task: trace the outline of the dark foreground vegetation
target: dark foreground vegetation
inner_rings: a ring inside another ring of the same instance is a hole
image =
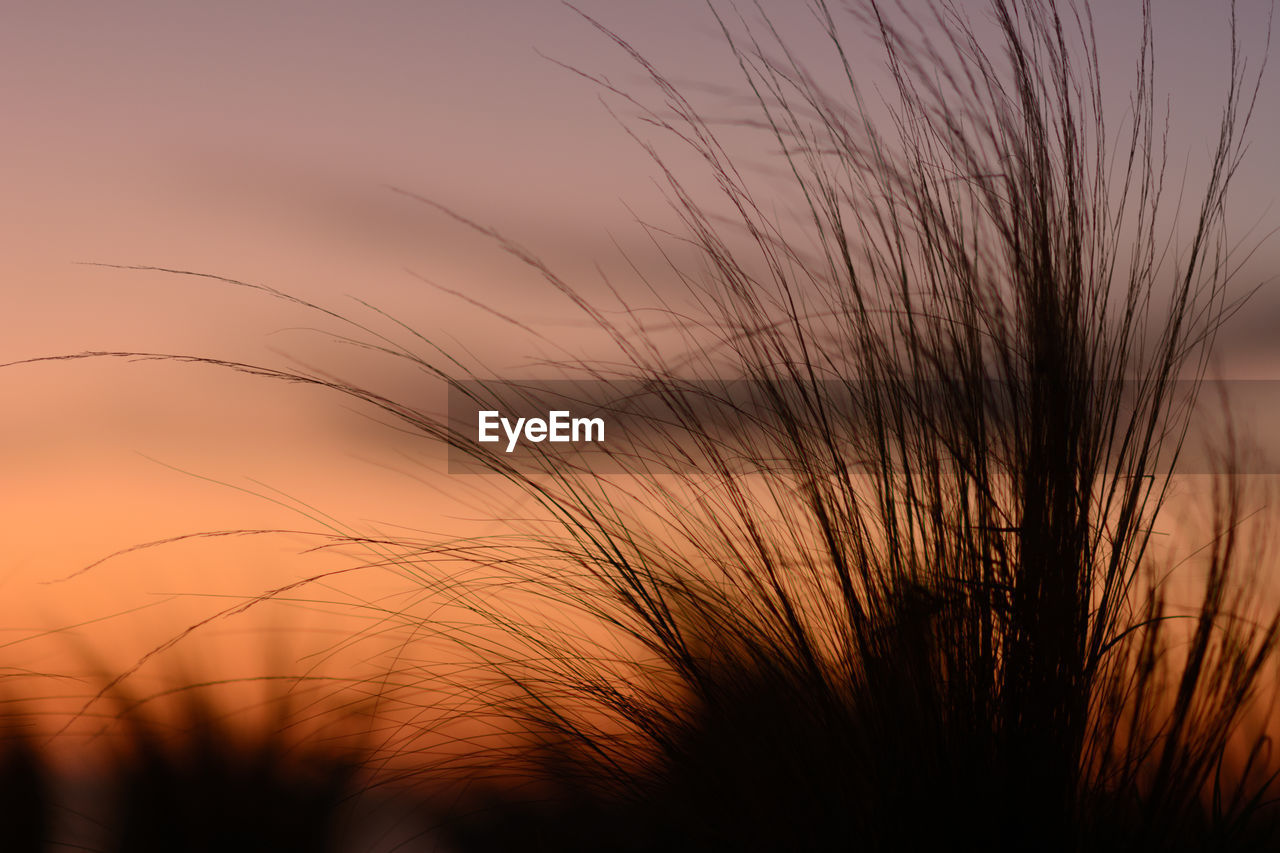
[[[306,742],[290,730],[285,721],[256,734],[228,723],[222,713],[194,690],[182,692],[182,706],[162,716],[153,715],[141,702],[116,702],[115,734],[107,751],[90,743],[84,749],[84,759],[55,769],[40,748],[49,742],[47,731],[39,735],[31,728],[6,732],[0,747],[0,848],[9,853],[39,853],[64,850],[91,850],[113,853],[269,851],[287,853],[342,853],[358,789],[362,761],[354,751],[326,742]]]
[[[1234,307],[1226,288],[1239,259],[1223,228],[1228,190],[1257,88],[1234,47],[1224,62],[1225,98],[1198,189],[1168,186],[1147,6],[1125,113],[1109,119],[1087,3],[992,0],[977,24],[947,1],[832,8],[816,3],[844,89],[821,86],[765,21],[753,29],[725,17],[724,32],[756,101],[749,126],[772,138],[791,183],[764,191],[732,157],[715,126],[638,54],[664,105],[652,111],[601,79],[600,85],[698,154],[724,196],[702,203],[665,167],[671,195],[701,262],[668,270],[680,288],[659,328],[632,302],[607,312],[499,234],[492,238],[542,273],[616,344],[613,364],[561,362],[561,375],[640,382],[668,417],[642,441],[609,449],[619,475],[599,477],[541,445],[532,471],[450,433],[428,412],[323,374],[160,354],[333,389],[474,457],[541,506],[541,521],[515,521],[506,540],[376,543],[401,563],[460,575],[452,591],[490,631],[399,614],[416,632],[454,641],[485,673],[437,685],[473,696],[517,735],[475,766],[499,764],[525,784],[477,784],[437,806],[436,825],[457,849],[481,851],[857,850],[1262,850],[1280,847],[1271,788],[1275,763],[1256,717],[1274,674],[1278,611],[1254,596],[1272,553],[1244,520],[1248,498],[1230,440],[1221,447],[1222,473],[1205,492],[1214,527],[1195,559],[1169,565],[1150,539],[1169,498],[1168,466],[1183,450],[1188,401],[1205,374],[1216,330]],[[384,353],[446,380],[476,375],[403,327],[404,340],[288,296]],[[871,32],[888,64],[887,110],[859,87],[848,32]],[[147,780],[220,787],[224,768],[201,757],[196,780],[142,750],[139,801],[162,797]],[[752,380],[755,396],[736,419],[707,413],[719,403],[705,379]],[[304,813],[326,809],[335,792],[323,775],[295,792]],[[429,681],[433,666],[406,647],[398,674]],[[503,410],[507,386],[491,384],[487,405]]]
[[[44,850],[48,837],[52,818],[49,797],[49,782],[44,764],[20,717],[13,715],[0,720],[0,830],[4,835],[6,848],[19,853]]]

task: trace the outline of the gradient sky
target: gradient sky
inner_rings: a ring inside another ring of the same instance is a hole
[[[349,307],[348,294],[371,301],[431,337],[456,341],[502,369],[517,369],[533,352],[492,317],[414,278],[407,269],[576,340],[581,324],[529,272],[434,210],[388,190],[389,185],[431,197],[540,251],[569,277],[592,284],[595,262],[620,270],[616,248],[644,245],[630,211],[661,221],[665,213],[650,161],[601,104],[597,87],[544,58],[549,56],[631,87],[642,79],[624,54],[570,9],[552,0],[417,0],[413,2],[73,2],[0,4],[0,362],[41,355],[116,349],[194,353],[246,360],[278,360],[277,350],[358,371],[368,365],[301,328],[316,321],[265,296],[193,279],[80,265],[89,262],[175,267],[237,278]],[[121,558],[64,583],[48,584],[119,548],[197,530],[271,526],[316,528],[315,512],[273,502],[276,490],[365,530],[375,522],[460,531],[484,510],[458,503],[451,484],[417,479],[444,455],[405,461],[365,419],[322,395],[188,367],[77,362],[0,370],[0,637],[9,638],[0,666],[59,672],[94,655],[118,666],[227,602],[316,570],[303,538],[180,545]],[[1158,84],[1171,98],[1173,173],[1209,152],[1226,75],[1226,4],[1156,0]],[[703,2],[584,0],[579,7],[626,37],[675,80],[732,86],[736,69]],[[1280,70],[1267,72],[1230,223],[1247,243],[1279,225]],[[1274,238],[1246,266],[1241,282],[1270,282],[1231,328],[1224,370],[1231,376],[1280,379],[1280,348],[1271,342],[1280,317],[1280,246]],[[312,609],[218,627],[223,639],[192,653],[206,666],[239,672],[270,656],[259,648],[264,630],[334,627]],[[1108,8],[1098,10],[1103,62],[1122,96],[1133,61],[1133,15]],[[825,56],[798,2],[765,3],[815,63]],[[1241,28],[1252,69],[1259,62],[1267,3],[1240,3]],[[29,633],[105,617],[106,622],[32,641]],[[873,75],[879,55],[859,50],[854,62]]]

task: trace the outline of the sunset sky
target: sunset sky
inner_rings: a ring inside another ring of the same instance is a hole
[[[578,14],[554,0],[417,0],[413,2],[5,2],[0,17],[0,362],[93,350],[155,351],[287,365],[286,358],[367,378],[379,363],[331,338],[349,330],[258,293],[200,279],[84,265],[97,263],[178,268],[262,284],[358,314],[357,296],[454,351],[469,351],[496,371],[519,372],[540,349],[452,290],[538,328],[577,353],[593,352],[581,315],[494,244],[390,187],[433,199],[533,249],[589,292],[600,287],[596,264],[628,286],[619,248],[644,258],[647,244],[635,216],[670,225],[652,162],[623,127],[636,111],[615,97],[602,104],[599,87],[551,61],[569,64],[654,100],[637,66]],[[334,396],[192,366],[82,361],[9,367],[0,372],[0,667],[60,674],[126,665],[185,626],[247,596],[344,563],[336,556],[298,554],[312,542],[301,536],[186,543],[121,557],[74,578],[50,584],[121,548],[194,531],[269,527],[322,529],[324,513],[357,532],[408,527],[444,533],[475,530],[488,509],[439,472],[444,450],[401,441]],[[1156,5],[1157,86],[1169,95],[1171,184],[1211,150],[1228,69],[1226,4],[1159,0]],[[660,69],[716,108],[714,88],[739,85],[733,60],[706,5],[692,0],[581,0],[580,9],[625,37]],[[332,642],[330,609],[306,607],[222,622],[192,641],[183,665],[229,677]],[[1228,223],[1245,246],[1280,226],[1280,62],[1267,69]],[[1224,335],[1223,374],[1239,378],[1279,379],[1280,242],[1273,237],[1243,266],[1238,291],[1264,286]],[[1099,2],[1100,52],[1114,102],[1123,106],[1134,62],[1135,16]],[[799,2],[764,3],[820,71],[831,58]],[[1268,3],[1240,2],[1240,30],[1251,73],[1261,60]],[[382,581],[343,578],[316,598],[374,597]],[[848,21],[857,67],[875,81],[882,58]],[[406,372],[371,379],[401,393],[443,394]],[[67,683],[66,694],[86,695],[95,689],[87,681]],[[658,131],[630,121],[642,139],[663,139]]]

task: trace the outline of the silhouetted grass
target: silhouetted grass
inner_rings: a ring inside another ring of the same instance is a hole
[[[562,361],[566,375],[641,382],[665,418],[635,443],[608,451],[622,476],[601,477],[538,445],[532,470],[453,434],[418,405],[319,373],[172,354],[86,353],[71,357],[171,358],[329,388],[380,410],[412,430],[469,454],[542,507],[541,523],[513,520],[510,538],[441,543],[350,537],[393,567],[461,573],[438,590],[480,623],[462,625],[408,611],[395,616],[418,634],[453,640],[488,676],[454,676],[405,650],[400,671],[510,720],[517,736],[489,756],[532,783],[523,795],[498,785],[441,809],[440,826],[465,850],[915,850],[938,846],[1009,850],[1268,850],[1277,843],[1268,739],[1242,727],[1274,662],[1280,610],[1252,598],[1272,552],[1243,526],[1246,496],[1228,435],[1222,473],[1209,491],[1214,533],[1192,562],[1167,566],[1151,548],[1194,396],[1219,326],[1233,308],[1226,287],[1239,260],[1223,231],[1226,200],[1255,94],[1233,39],[1223,109],[1201,188],[1168,210],[1147,3],[1128,116],[1107,124],[1089,5],[991,0],[989,36],[948,2],[921,2],[914,18],[896,4],[858,3],[852,17],[880,41],[892,82],[884,118],[872,119],[834,10],[815,0],[846,88],[823,90],[770,27],[718,19],[757,103],[751,122],[779,147],[799,214],[791,220],[741,171],[712,123],[620,37],[601,28],[648,73],[664,104],[661,112],[598,80],[700,156],[736,220],[730,226],[692,195],[647,140],[702,265],[670,267],[686,298],[656,332],[633,303],[608,313],[515,243],[451,211],[444,211],[532,266],[611,338],[620,357],[609,366]],[[348,338],[441,379],[476,378],[452,355],[403,325],[392,332],[260,285],[220,279],[283,298],[345,326]],[[713,381],[751,379],[756,396],[737,418],[723,418]],[[144,759],[142,778],[198,788],[200,781]],[[508,386],[482,382],[477,393],[498,410],[518,402]],[[235,784],[195,738],[200,778]],[[1190,228],[1172,250],[1164,235],[1186,212]],[[1169,579],[1181,577],[1195,593],[1184,610]]]
[[[1181,452],[1190,400],[1175,380],[1201,380],[1217,325],[1233,310],[1225,289],[1236,261],[1221,225],[1252,101],[1233,39],[1221,126],[1183,250],[1164,251],[1163,160],[1147,6],[1130,113],[1119,133],[1105,124],[1094,34],[1086,5],[992,2],[995,42],[986,41],[951,4],[924,4],[933,42],[899,9],[869,1],[856,14],[882,41],[894,86],[884,127],[871,121],[832,11],[813,4],[847,76],[843,95],[823,91],[765,21],[760,33],[723,29],[758,104],[757,125],[775,138],[803,204],[796,224],[776,216],[736,166],[710,122],[622,39],[602,28],[649,73],[665,104],[661,113],[598,81],[693,149],[710,170],[739,229],[727,232],[653,152],[703,266],[673,269],[695,306],[669,314],[686,347],[676,354],[636,320],[615,320],[519,247],[453,213],[535,267],[613,337],[622,366],[575,365],[582,375],[641,381],[672,425],[611,456],[633,478],[602,481],[547,450],[535,475],[474,447],[465,448],[538,500],[559,527],[474,545],[470,555],[630,643],[615,647],[492,604],[502,641],[463,640],[510,685],[553,803],[486,810],[456,836],[482,850],[537,840],[538,849],[918,849],[968,843],[987,849],[1202,849],[1274,842],[1266,779],[1256,775],[1270,742],[1239,727],[1275,652],[1278,620],[1270,605],[1253,620],[1252,585],[1270,552],[1247,548],[1233,446],[1210,496],[1216,521],[1192,611],[1174,614],[1163,567],[1148,554],[1152,529],[1169,493],[1165,469]],[[685,379],[726,376],[757,383],[744,425],[705,414],[708,392]],[[1249,766],[1227,767],[1228,745],[1243,737]],[[501,816],[513,820],[511,835],[482,830]],[[668,478],[693,453],[697,476]],[[495,384],[489,408],[518,403]],[[416,411],[409,422],[438,435]]]
[[[38,853],[47,849],[52,810],[48,770],[25,720],[18,714],[6,710],[0,718],[0,846],[15,853]]]
[[[267,687],[283,685],[264,706],[238,710],[209,696],[229,683],[188,683],[139,698],[132,687],[98,673],[105,689],[59,730],[48,707],[41,717],[9,707],[0,717],[0,850],[17,852],[62,850],[127,851],[294,851],[298,853],[348,852],[346,844],[378,816],[358,801],[367,781],[360,777],[368,757],[348,715],[299,713],[299,678],[269,677]],[[68,731],[75,722],[83,724],[96,719],[104,725],[95,735]],[[245,720],[245,711],[257,712],[262,719]]]
[[[111,804],[106,832],[108,852],[143,853],[150,851],[294,851],[300,853],[339,851],[340,821],[347,801],[353,796],[360,759],[323,743],[309,744],[287,729],[289,721],[281,715],[261,731],[232,727],[196,689],[187,689],[179,712],[160,717],[147,715],[144,703],[126,701],[118,717],[127,731],[114,741],[115,759],[109,774]]]
[[[209,695],[227,683],[191,683],[139,697],[118,680],[102,694],[110,708],[91,712],[105,724],[97,739],[59,741],[13,712],[0,720],[0,849],[17,853],[70,850],[130,853],[154,851],[292,851],[296,853],[375,853],[441,849],[412,816],[425,813],[417,797],[400,792],[366,793],[371,756],[345,719],[321,720],[300,712],[297,694],[284,691],[271,700],[266,719],[247,721],[232,713],[228,704]],[[296,679],[272,677],[270,684],[296,685]],[[61,752],[61,761],[51,761],[51,749]]]

